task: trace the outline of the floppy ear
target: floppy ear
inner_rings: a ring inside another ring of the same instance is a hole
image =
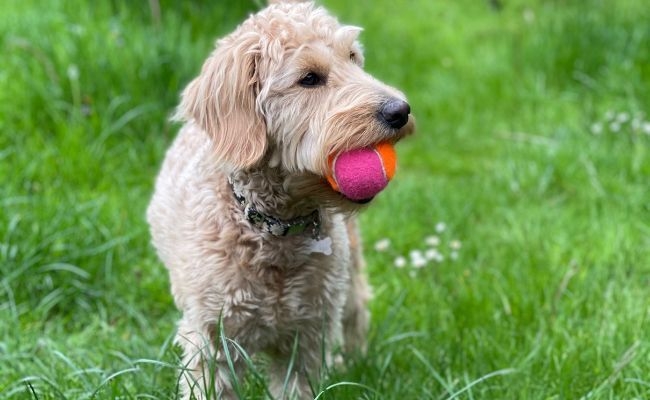
[[[265,153],[267,140],[264,119],[256,108],[256,99],[260,83],[256,68],[260,55],[260,41],[258,35],[250,32],[241,33],[229,36],[219,41],[217,47],[203,65],[200,75],[189,84],[183,92],[181,102],[176,112],[175,120],[193,121],[213,139],[215,153],[219,159],[236,169],[245,169],[251,167],[259,161]]]

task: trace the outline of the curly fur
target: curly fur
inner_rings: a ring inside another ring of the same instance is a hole
[[[320,375],[320,369],[337,345],[349,350],[364,348],[369,316],[366,305],[371,293],[363,271],[360,245],[354,215],[359,207],[332,190],[324,179],[330,154],[387,140],[396,141],[414,130],[413,119],[399,129],[390,128],[377,117],[379,108],[391,99],[405,99],[404,95],[363,72],[363,55],[357,40],[360,28],[340,25],[327,11],[310,3],[275,2],[242,23],[233,33],[218,41],[199,74],[184,90],[175,118],[185,123],[166,155],[147,214],[154,246],[170,274],[171,290],[177,307],[182,311],[176,341],[182,347],[185,372],[181,380],[184,397],[208,398],[208,382],[213,382],[218,398],[235,398],[226,357],[218,342],[220,323],[226,336],[234,340],[249,354],[264,352],[270,356],[270,387],[277,398],[310,398],[309,380]],[[321,236],[331,239],[331,255],[314,249],[314,239],[306,235],[279,237],[258,230],[245,219],[227,178],[259,211],[285,220],[319,210],[322,219]],[[316,87],[305,87],[298,83],[307,72],[316,72],[326,80]],[[243,371],[243,360],[236,351],[230,351],[236,372]],[[288,386],[284,385],[292,355],[296,357]],[[292,352],[297,339],[297,354]],[[209,369],[210,360],[217,369]]]

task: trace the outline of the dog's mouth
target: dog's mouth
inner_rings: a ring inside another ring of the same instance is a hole
[[[374,200],[375,196],[368,197],[364,198],[352,198],[341,192],[341,191],[334,187],[333,188],[329,178],[327,178],[326,182],[331,190],[333,189],[333,190],[339,198],[350,203],[352,203],[360,206],[365,205],[369,203],[373,200]]]
[[[348,200],[352,202],[357,204],[362,205],[366,204],[370,202],[374,199],[374,196],[372,197],[360,200],[355,200],[348,198],[344,195],[341,196],[345,197]]]

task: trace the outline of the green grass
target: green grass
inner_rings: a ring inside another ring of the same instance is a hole
[[[644,0],[505,1],[502,10],[492,9],[487,1],[450,1],[328,0],[323,2],[343,21],[362,26],[368,71],[406,91],[418,122],[418,133],[399,147],[400,169],[392,185],[361,217],[371,280],[376,290],[368,355],[348,359],[346,369],[334,370],[321,385],[320,399],[650,399],[650,133],[650,9]],[[255,2],[161,2],[161,18],[153,18],[147,2],[96,2],[12,0],[3,3],[0,23],[0,399],[52,399],[177,398],[178,352],[170,343],[178,315],[169,296],[167,275],[150,246],[144,214],[157,168],[178,127],[166,121],[183,86],[195,75],[217,36],[225,34],[256,7]],[[423,238],[437,234],[445,260],[419,268],[393,266],[396,258],[427,247]],[[242,388],[248,398],[264,398],[264,385],[251,377]],[[374,251],[373,244],[384,237],[391,241],[388,251]],[[448,246],[454,239],[463,243],[454,261]],[[447,224],[445,232],[435,232],[438,221]]]

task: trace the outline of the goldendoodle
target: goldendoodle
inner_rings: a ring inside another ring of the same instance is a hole
[[[165,157],[147,213],[154,245],[169,273],[175,303],[182,312],[176,340],[183,350],[184,373],[180,379],[184,398],[236,398],[233,383],[246,367],[242,349],[247,354],[264,353],[268,355],[269,388],[276,398],[312,398],[311,386],[335,350],[363,349],[369,320],[367,304],[371,291],[364,275],[359,240],[354,214],[363,206],[334,190],[325,178],[329,173],[328,157],[341,152],[387,142],[394,143],[414,130],[414,121],[404,95],[363,71],[363,52],[357,40],[360,28],[342,25],[324,9],[309,2],[277,2],[249,17],[233,33],[219,40],[197,76],[184,90],[175,118],[185,123]]]

